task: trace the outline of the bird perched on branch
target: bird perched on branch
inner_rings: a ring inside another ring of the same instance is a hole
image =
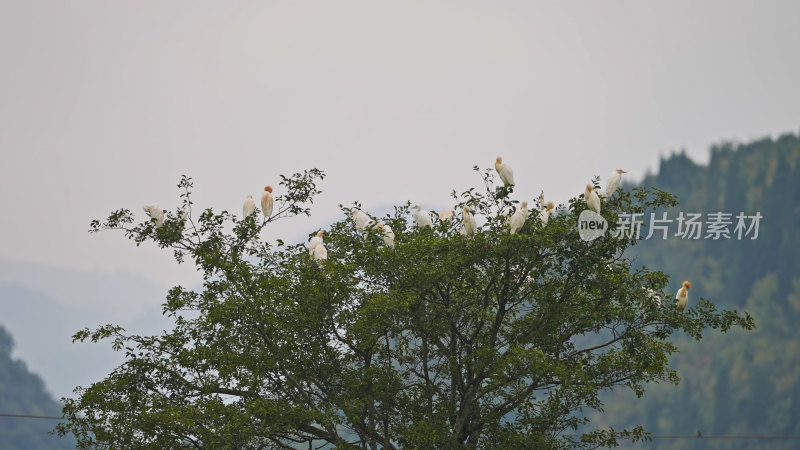
[[[592,185],[587,183],[585,193],[585,200],[588,208],[597,213],[600,214],[601,205],[600,200]]]
[[[265,218],[269,218],[272,214],[274,205],[274,198],[272,195],[273,190],[271,186],[266,186],[262,194],[261,201],[262,213]]]
[[[528,216],[529,212],[527,206],[528,205],[527,201],[523,201],[520,209],[513,214],[510,219],[510,233],[514,234],[520,230],[524,224]]]
[[[684,312],[688,304],[688,291],[692,284],[688,281],[684,281],[681,289],[677,292],[676,297],[676,306],[678,310],[682,313]]]
[[[507,163],[503,163],[502,157],[497,156],[495,164],[495,168],[505,186],[514,186],[514,177],[512,168]]]
[[[320,229],[309,241],[309,255],[313,257],[314,253],[316,247],[323,244],[323,238],[324,232]]]
[[[356,208],[352,208],[350,212],[354,222],[356,228],[359,233],[365,236],[366,231],[367,227],[373,223],[372,219],[362,211]]]
[[[418,228],[431,227],[432,225],[432,220],[429,213],[426,211],[421,210],[420,205],[414,205],[411,209],[414,211],[412,215]]]
[[[461,234],[462,234],[468,237],[472,237],[476,234],[477,228],[476,222],[474,216],[467,206],[462,206],[462,225]]]
[[[155,223],[156,228],[160,228],[163,224],[164,218],[164,210],[156,203],[144,206],[143,209]]]
[[[243,207],[243,218],[246,218],[245,219],[254,213],[256,206],[252,195],[248,195],[244,202]]]
[[[554,207],[554,206],[553,202],[547,202],[547,203],[542,211],[540,212],[539,217],[542,223],[542,225],[547,225],[551,212],[551,211]]]
[[[443,211],[442,211],[440,215],[440,222],[444,222],[452,220],[455,215],[455,210],[451,209],[447,209]]]
[[[393,231],[390,226],[383,223],[379,221],[376,227],[380,233],[385,244],[390,248],[394,248],[395,244],[394,241],[395,235]]]
[[[604,192],[604,200],[606,200],[613,195],[620,185],[621,181],[621,174],[628,173],[621,169],[617,169],[610,174],[606,181]]]

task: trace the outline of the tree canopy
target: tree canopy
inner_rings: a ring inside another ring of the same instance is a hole
[[[326,260],[314,261],[305,245],[263,241],[272,222],[308,214],[323,173],[314,169],[282,178],[273,215],[262,221],[257,213],[244,218],[207,208],[196,214],[191,198],[192,180],[184,177],[178,185],[187,215],[168,210],[162,227],[151,221],[137,222],[129,209],[116,210],[105,221],[92,221],[91,231],[118,229],[138,244],[149,240],[173,252],[177,262],[192,261],[204,275],[202,290],[172,287],[162,308],[174,320],[174,328],[157,336],[140,336],[113,325],[77,332],[75,340],[109,340],[127,359],[104,380],[76,391],[76,398],[67,399],[59,434],[74,433],[81,448],[216,448],[312,448],[328,445],[344,448],[541,448],[609,446],[621,438],[642,439],[648,435],[641,427],[620,431],[608,429],[576,434],[588,411],[602,408],[598,393],[615,388],[629,389],[641,396],[648,381],[678,382],[678,374],[669,366],[668,357],[678,350],[671,340],[677,331],[698,339],[709,329],[754,328],[750,315],[719,309],[710,301],[692,299],[684,315],[668,300],[660,306],[642,286],[668,298],[666,273],[633,267],[623,253],[637,238],[608,234],[591,242],[581,240],[575,223],[586,205],[581,194],[560,207],[545,225],[538,216],[539,201],[518,233],[510,235],[506,219],[518,206],[512,187],[496,186],[494,173],[477,169],[483,185],[452,196],[457,210],[466,205],[484,221],[474,237],[461,235],[459,220],[435,220],[431,228],[417,228],[409,219],[409,203],[378,219],[396,231],[396,246],[390,249],[373,226],[360,233],[349,218],[350,207],[341,207],[347,217],[325,229]],[[674,196],[654,188],[622,189],[603,206],[602,215],[613,225],[618,214],[675,206]]]

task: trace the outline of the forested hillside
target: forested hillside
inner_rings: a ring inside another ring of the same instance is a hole
[[[61,416],[61,406],[51,398],[47,392],[41,379],[30,372],[22,361],[11,359],[13,339],[4,328],[0,327],[0,413],[48,416]],[[55,426],[55,420],[8,417],[0,417],[0,449],[8,450],[51,449],[65,449],[74,448],[76,442],[71,438],[61,438],[47,433]]]
[[[731,213],[730,238],[710,239],[704,226],[699,240],[677,237],[678,223],[672,222],[668,239],[661,240],[662,232],[642,241],[628,256],[635,258],[636,265],[659,269],[672,276],[668,293],[673,297],[683,280],[691,280],[690,308],[701,296],[723,307],[744,309],[754,316],[758,329],[750,332],[712,333],[700,343],[678,335],[679,354],[674,357],[675,366],[682,378],[680,385],[653,385],[641,400],[620,391],[607,396],[605,412],[594,416],[595,425],[611,425],[617,428],[642,423],[653,435],[694,435],[698,429],[705,435],[800,435],[800,256],[800,146],[800,139],[793,135],[785,135],[776,140],[766,139],[746,144],[724,144],[713,147],[708,166],[695,164],[683,153],[662,160],[657,174],[646,176],[641,184],[657,187],[677,195],[680,205],[667,213],[669,219],[676,219],[680,213],[702,213],[705,221],[708,213]],[[652,444],[635,444],[635,448],[799,448],[800,440],[697,439],[655,439]],[[734,231],[740,211],[749,217],[761,213],[757,239],[751,239],[755,230],[740,240]],[[644,218],[643,236],[648,236],[649,215]]]

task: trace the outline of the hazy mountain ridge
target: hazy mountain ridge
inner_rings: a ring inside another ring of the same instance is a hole
[[[678,237],[644,240],[631,253],[637,264],[664,271],[672,276],[669,287],[673,296],[683,279],[691,280],[690,307],[703,297],[721,306],[743,309],[754,316],[758,329],[751,332],[711,333],[700,343],[678,336],[679,353],[672,358],[682,380],[679,385],[652,385],[641,400],[626,392],[616,392],[607,396],[605,412],[593,415],[594,425],[609,425],[619,428],[642,424],[655,435],[694,435],[696,430],[708,435],[800,435],[800,308],[800,259],[795,254],[800,248],[800,141],[796,135],[784,135],[775,140],[764,139],[745,144],[724,144],[713,146],[708,166],[695,164],[683,152],[662,160],[658,173],[645,177],[641,185],[653,186],[677,195],[680,205],[669,212],[669,218],[676,218],[678,212],[723,212],[753,214],[760,212],[762,217],[758,239],[683,240]],[[633,448],[796,448],[799,440],[657,439],[652,443],[629,446]]]
[[[25,363],[10,356],[14,343],[10,334],[0,325],[0,413],[53,416],[61,416],[61,406],[51,398],[45,389],[42,379],[28,370]],[[0,417],[0,448],[9,450],[48,449],[63,449],[74,448],[76,442],[71,437],[62,439],[47,433],[58,423],[54,420],[10,417]]]

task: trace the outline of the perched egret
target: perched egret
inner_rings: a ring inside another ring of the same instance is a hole
[[[309,243],[309,255],[313,257],[314,253],[316,247],[323,244],[323,236],[324,232],[320,229],[316,234],[316,235],[310,238]]]
[[[642,286],[642,290],[646,292],[649,299],[655,303],[656,303],[658,307],[662,307],[662,297],[655,290]]]
[[[271,186],[266,186],[262,194],[261,201],[262,213],[265,218],[269,218],[272,214],[274,205],[274,199],[272,195],[273,190]]]
[[[327,259],[327,250],[323,243],[320,244],[314,247],[313,255],[313,259],[319,262],[320,263],[322,261]]]
[[[451,209],[445,209],[440,215],[440,221],[444,222],[452,220],[455,215],[455,210]]]
[[[357,230],[360,234],[365,235],[366,230],[369,225],[374,222],[362,211],[356,208],[352,208],[350,212]]]
[[[621,169],[617,169],[610,174],[606,181],[604,192],[605,200],[612,196],[619,186],[621,182],[621,174],[628,173]]]
[[[594,190],[592,184],[586,184],[585,199],[588,208],[597,213],[600,214],[601,205],[600,200],[597,194]]]
[[[512,168],[507,164],[503,162],[502,158],[498,156],[495,163],[495,168],[505,186],[514,186],[514,177]]]
[[[160,228],[163,224],[164,218],[164,211],[159,205],[154,203],[154,204],[147,205],[143,207],[144,211],[148,214],[152,221],[154,218],[156,228]]]
[[[539,213],[539,217],[543,225],[547,225],[551,212],[551,211],[554,207],[554,206],[553,202],[547,202],[545,209],[544,209]]]
[[[527,206],[528,205],[527,201],[523,201],[520,209],[515,212],[511,217],[510,224],[510,233],[514,234],[520,230],[523,226],[529,214]]]
[[[243,218],[246,218],[245,219],[254,213],[256,206],[252,195],[248,195],[243,205]]]
[[[381,234],[383,240],[386,245],[391,248],[394,248],[395,244],[394,241],[395,235],[393,231],[389,225],[386,225],[381,222],[378,222],[377,227],[378,230]]]
[[[681,289],[677,292],[676,297],[676,305],[679,311],[682,313],[684,312],[688,304],[688,291],[692,284],[688,281],[684,281]]]
[[[462,211],[463,211],[462,224],[462,234],[466,236],[471,237],[475,235],[477,230],[476,222],[474,216],[467,206],[463,206]]]
[[[420,205],[414,205],[411,209],[414,211],[412,215],[418,228],[431,227],[432,225],[432,220],[429,213],[426,211],[421,210]]]

